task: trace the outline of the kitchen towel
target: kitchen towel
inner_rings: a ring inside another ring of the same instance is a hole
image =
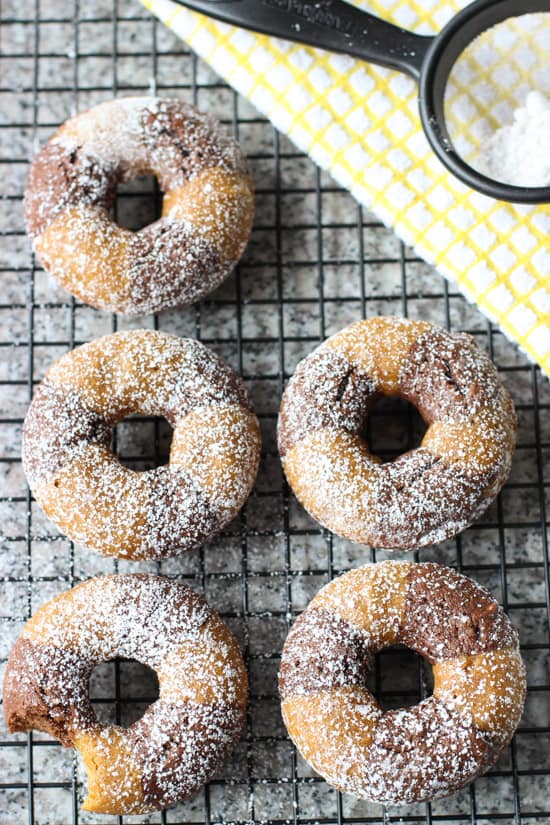
[[[407,76],[343,56],[242,30],[208,19],[168,0],[140,0],[145,5],[297,145],[388,226],[421,257],[431,263],[550,376],[550,206],[517,206],[493,200],[464,186],[442,167],[431,151],[420,126],[415,83]],[[495,125],[512,121],[514,109],[524,104],[527,92],[534,87],[550,95],[550,43],[548,15],[529,15],[499,26],[482,37],[454,70],[445,104],[454,134],[460,134],[461,150],[472,156]],[[435,34],[466,2],[462,0],[370,0],[356,5],[421,34]]]

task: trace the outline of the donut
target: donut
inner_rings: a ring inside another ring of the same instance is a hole
[[[192,795],[214,775],[239,737],[245,719],[247,700],[247,672],[236,640],[218,614],[198,595],[181,583],[162,577],[139,573],[107,576],[89,580],[45,603],[24,627],[10,654],[3,688],[4,716],[11,733],[37,729],[80,751],[88,776],[88,795],[82,807],[90,812],[124,815],[160,810]],[[135,659],[153,669],[158,676],[159,698],[128,728],[98,723],[89,696],[89,677],[95,665],[117,658]]]
[[[354,542],[390,549],[407,550],[445,540],[465,528],[481,515],[498,494],[510,472],[517,426],[512,398],[500,382],[494,365],[468,335],[449,332],[428,322],[386,317],[378,317],[354,323],[330,338],[299,364],[282,398],[278,424],[278,446],[286,476],[298,500],[315,519],[335,533]],[[399,396],[415,406],[428,426],[420,446],[399,456],[394,462],[383,463],[371,453],[364,434],[370,405],[381,396]]]
[[[31,165],[25,195],[26,225],[41,263],[72,295],[95,308],[134,315],[158,312],[166,308],[195,302],[218,286],[232,270],[246,247],[252,226],[254,207],[253,183],[244,157],[236,142],[222,132],[217,122],[183,101],[151,97],[136,97],[107,101],[68,120],[39,152]],[[162,218],[135,233],[116,224],[111,215],[118,183],[146,174],[154,174],[163,193]]]
[[[520,654],[517,634],[509,619],[487,590],[468,578],[438,564],[388,561],[355,569],[324,586],[291,628],[283,649],[279,678],[283,717],[290,736],[307,762],[330,784],[340,790],[377,803],[390,804],[424,802],[452,794],[491,767],[508,744],[521,717],[526,689],[525,669]],[[412,708],[384,711],[365,685],[373,655],[383,648],[400,644],[417,652],[433,667],[434,693]]]
[[[23,467],[35,499],[53,523],[73,541],[108,556],[137,560],[160,559],[200,546],[234,518],[246,500],[256,479],[260,450],[259,426],[241,377],[200,342],[150,330],[137,330],[107,335],[66,353],[50,367],[35,393],[23,427]],[[113,427],[129,414],[164,416],[173,428],[169,465],[138,473],[122,465],[110,449]]]

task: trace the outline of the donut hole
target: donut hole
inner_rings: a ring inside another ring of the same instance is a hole
[[[389,710],[412,707],[433,693],[433,673],[431,665],[421,656],[410,649],[402,646],[391,646],[378,653],[375,658],[375,666],[369,675],[368,684],[369,688],[385,711]]]
[[[89,687],[92,704],[98,720],[101,724],[116,724],[126,729],[141,718],[148,707],[158,699],[159,693],[158,679],[154,670],[136,660],[116,659],[97,665],[91,673]]]
[[[369,411],[365,436],[371,452],[377,456],[385,463],[393,461],[400,455],[419,446],[427,429],[427,425],[415,406],[400,398],[390,397],[382,397],[375,402]]]
[[[173,432],[172,428],[164,418],[148,416],[133,416],[122,421],[114,428],[113,447],[118,459],[122,465],[137,472],[147,471],[168,464]]]
[[[119,183],[117,187],[116,200],[112,216],[119,226],[133,231],[137,231],[161,218],[162,204],[162,194],[159,188],[158,183],[154,175],[147,175],[134,178],[127,182]]]

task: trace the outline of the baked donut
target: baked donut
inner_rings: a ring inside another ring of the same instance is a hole
[[[526,679],[515,628],[489,592],[470,579],[440,565],[389,561],[370,565],[345,574],[322,588],[293,626],[284,646],[279,677],[283,717],[290,735],[306,761],[332,785],[338,789],[378,803],[394,804],[429,801],[455,792],[491,767],[511,738],[521,716],[526,690]],[[433,667],[434,693],[412,708],[384,711],[365,686],[372,655],[384,647],[401,644],[421,654]]]
[[[299,501],[313,517],[335,533],[353,541],[384,548],[406,550],[442,541],[462,530],[482,514],[498,494],[510,471],[517,425],[512,399],[500,382],[494,365],[467,334],[450,333],[428,322],[380,317],[354,323],[330,338],[299,364],[282,398],[278,427],[279,449],[287,479]],[[399,396],[416,406],[428,426],[420,447],[399,456],[394,462],[382,464],[370,451],[364,435],[369,407],[380,395]]]
[[[106,555],[136,560],[165,558],[200,545],[234,518],[249,495],[257,473],[260,451],[259,425],[241,377],[200,342],[150,330],[114,333],[70,351],[51,366],[35,392],[23,428],[23,467],[36,500],[53,523],[72,540]],[[113,426],[134,413],[165,417],[174,429],[168,465],[139,473],[122,465],[110,449]]]
[[[139,814],[164,808],[193,795],[215,773],[238,738],[245,719],[247,699],[247,674],[237,642],[218,614],[201,597],[182,584],[166,578],[145,574],[124,574],[91,579],[45,603],[26,624],[9,657],[3,689],[4,715],[11,733],[37,729],[80,751],[88,776],[88,795],[83,807],[91,812],[121,815]],[[119,657],[137,660],[153,669],[158,676],[159,698],[128,728],[98,723],[89,696],[89,676],[96,665]]]
[[[217,287],[231,271],[246,247],[252,226],[254,207],[253,183],[244,156],[235,141],[221,131],[218,123],[181,100],[147,97],[107,101],[68,120],[35,157],[30,169],[25,198],[26,225],[41,263],[75,297],[99,309],[130,314],[144,314],[196,301]],[[164,195],[161,219],[135,233],[116,224],[110,216],[118,184],[144,174],[154,174]]]

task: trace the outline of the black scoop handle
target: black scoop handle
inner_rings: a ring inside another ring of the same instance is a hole
[[[342,0],[265,0],[176,0],[179,4],[223,22],[265,34],[336,52],[344,53],[362,60],[407,73],[418,79],[423,58],[433,38],[414,34],[389,23]]]

